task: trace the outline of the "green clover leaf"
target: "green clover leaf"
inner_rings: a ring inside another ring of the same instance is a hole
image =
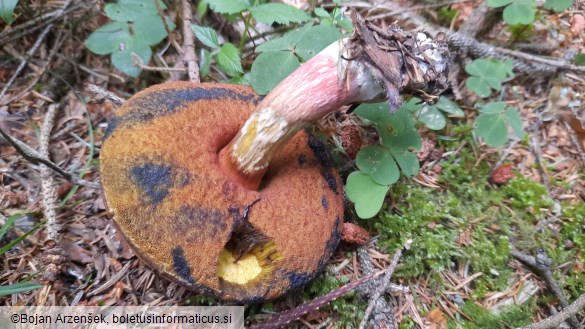
[[[574,2],[574,0],[546,0],[544,6],[544,8],[548,10],[552,10],[556,12],[561,12],[570,8]]]
[[[13,16],[15,8],[18,2],[18,0],[0,0],[0,18],[8,25],[9,25],[13,22],[14,18]]]
[[[303,11],[289,5],[281,3],[266,3],[251,8],[250,11],[253,17],[258,21],[271,26],[275,22],[280,24],[301,23],[307,21],[311,18],[308,14]]]
[[[141,73],[141,68],[137,66],[134,66],[134,58],[133,54],[135,54],[140,58],[143,63],[148,63],[152,55],[152,51],[149,46],[137,41],[133,38],[126,40],[120,48],[112,53],[111,59],[114,66],[123,73],[132,77],[136,77]]]
[[[251,70],[251,85],[256,92],[261,95],[265,95],[283,80],[291,73],[301,65],[297,57],[290,52],[278,51],[268,51],[260,54],[253,63]]]
[[[386,195],[389,189],[389,185],[381,185],[376,183],[367,175],[359,171],[357,171],[350,174],[347,179],[346,188],[346,192],[348,197],[355,205],[356,212],[359,217],[364,219],[373,217],[379,212],[383,204]]]
[[[494,102],[483,105],[479,105],[479,109],[480,115],[476,118],[474,131],[478,136],[482,137],[487,145],[494,147],[498,147],[506,143],[508,139],[508,125],[519,139],[524,137],[524,132],[522,126],[522,120],[516,109],[512,107],[507,107],[505,102]]]
[[[246,0],[209,0],[211,1],[206,1],[209,5],[212,10],[218,13],[230,15],[237,14],[246,10],[250,8],[250,2]]]
[[[496,8],[505,6],[503,14],[504,21],[509,24],[513,25],[522,24],[531,24],[535,19],[535,14],[536,0],[488,0],[487,3],[490,7]]]
[[[256,48],[256,52],[262,52],[256,59],[253,64],[251,70],[251,85],[258,94],[266,94],[300,66],[301,61],[306,61],[336,40],[340,39],[341,35],[334,27],[326,26],[312,26],[308,24],[297,29],[287,33],[282,37],[270,40]]]
[[[399,179],[400,175],[397,164],[392,155],[388,150],[380,146],[369,146],[361,149],[356,156],[356,165],[362,172],[368,175],[376,183],[382,185],[390,185],[395,183]]]
[[[471,75],[466,81],[466,86],[473,92],[480,97],[484,98],[489,96],[492,90],[500,90],[502,82],[507,78],[513,76],[512,69],[512,63],[508,61],[503,62],[495,59],[486,59],[485,58],[474,60],[471,64],[466,65],[465,70],[467,73]]]

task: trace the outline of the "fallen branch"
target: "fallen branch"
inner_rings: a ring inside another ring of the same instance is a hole
[[[532,136],[531,140],[533,153],[542,179],[543,184],[545,187],[548,197],[552,199],[550,191],[550,181],[548,173],[545,165],[543,161],[543,157],[542,150],[540,144],[541,144],[539,136],[541,123],[539,121],[533,130]]]
[[[178,43],[172,34],[169,26],[166,19],[165,20],[164,12],[158,0],[153,0],[160,18],[161,19],[165,30],[168,36],[170,42],[176,50],[177,51],[179,55],[183,55],[183,51]]]
[[[122,98],[113,93],[98,86],[90,83],[86,86],[87,91],[91,93],[96,99],[97,100],[101,100],[106,99],[110,101],[116,105],[121,105],[126,101]]]
[[[56,172],[64,178],[73,184],[92,188],[99,189],[100,185],[96,183],[84,180],[79,178],[73,174],[65,171],[58,166],[47,158],[42,156],[40,153],[25,143],[17,139],[10,135],[0,128],[0,133],[16,150],[19,153],[28,161],[36,164],[40,163],[45,165],[50,168]]]
[[[364,329],[372,311],[376,303],[380,298],[382,294],[387,290],[390,280],[402,254],[402,248],[398,250],[397,250],[390,264],[385,270],[385,274],[381,285],[377,287],[376,291],[374,293],[371,297],[365,312],[365,314],[359,326],[360,329]],[[408,240],[403,247],[404,248],[409,248],[413,240]]]
[[[356,288],[377,278],[384,275],[384,279],[388,279],[391,277],[394,270],[401,255],[402,249],[399,249],[396,253],[390,265],[386,269],[373,273],[332,291],[325,295],[303,304],[291,310],[286,311],[279,314],[273,318],[266,321],[266,322],[251,326],[250,329],[269,329],[278,328],[298,319],[302,316],[327,304]],[[383,287],[379,290],[381,295],[388,288],[389,282],[385,280]],[[406,248],[411,242],[411,240],[405,244]]]
[[[71,1],[65,1],[60,8],[47,13],[44,13],[26,22],[6,30],[0,33],[0,44],[4,45],[44,27],[49,24],[66,16],[70,13],[82,7],[87,8],[94,6],[97,2],[95,0],[88,3],[86,2],[77,2],[69,8],[67,8],[70,2]]]
[[[543,250],[539,250],[535,256],[527,255],[518,251],[513,250],[511,253],[513,257],[517,259],[526,265],[544,280],[549,288],[557,298],[564,309],[568,307],[569,304],[561,289],[553,276],[549,266],[550,266],[551,260]],[[570,325],[574,328],[577,329],[581,328],[578,319],[573,315],[567,317]]]
[[[57,220],[56,211],[56,202],[57,196],[52,175],[49,167],[44,164],[40,164],[40,170],[42,197],[42,201],[45,215],[47,231],[46,241],[51,241],[55,244],[58,244],[60,239],[59,234],[61,227]],[[49,154],[49,147],[50,133],[54,124],[56,113],[57,105],[51,103],[48,108],[44,118],[43,124],[41,128],[39,145],[39,152],[42,157],[48,158]]]
[[[516,329],[542,329],[559,328],[561,323],[571,317],[575,317],[576,314],[585,307],[585,293],[572,303],[572,304],[565,308],[560,312],[554,315],[536,323],[523,327]]]
[[[28,63],[30,58],[38,49],[48,33],[52,28],[54,24],[48,24],[45,28],[40,34],[31,48],[27,51],[26,55],[22,60],[16,70],[0,92],[0,100],[3,98],[7,91],[12,85],[21,72]]]
[[[182,14],[183,24],[182,28],[183,34],[183,54],[186,65],[189,81],[194,82],[200,82],[199,67],[198,68],[197,58],[195,54],[194,36],[191,27],[192,21],[191,23],[192,13],[191,2],[187,0],[181,0],[182,8]]]

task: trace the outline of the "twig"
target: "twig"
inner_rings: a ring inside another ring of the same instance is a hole
[[[577,151],[582,163],[580,167],[585,168],[585,151],[582,144],[576,135],[575,131],[566,120],[563,120],[563,122],[564,126],[572,141],[575,145],[577,149]]]
[[[141,58],[136,54],[132,52],[133,61],[133,65],[137,67],[139,67],[143,70],[159,72],[183,72],[187,71],[187,68],[183,67],[173,67],[175,68],[167,67],[156,67],[144,65]]]
[[[534,129],[532,136],[532,140],[531,138],[533,152],[535,156],[536,161],[540,170],[541,177],[547,193],[547,196],[551,199],[549,178],[542,160],[543,159],[542,152],[540,145],[540,140],[538,136],[539,132],[540,123],[538,123]]]
[[[371,297],[367,308],[364,316],[359,326],[360,329],[365,328],[367,322],[374,307],[376,302],[380,297],[387,289],[394,271],[399,261],[402,254],[402,248],[397,250],[390,264],[385,270],[385,274],[381,285],[376,289],[375,293]],[[412,240],[408,240],[405,244],[403,248],[408,248],[412,242]]]
[[[525,60],[525,61],[538,63],[562,69],[576,71],[581,72],[585,72],[585,67],[572,64],[557,60],[545,58],[538,56],[532,55],[527,53],[521,52],[499,47],[495,47],[494,50],[504,54],[508,55]]]
[[[279,314],[273,318],[266,321],[266,322],[251,326],[250,329],[267,329],[278,328],[287,324],[297,319],[311,311],[319,308],[324,305],[325,305],[356,288],[377,278],[384,274],[386,274],[383,278],[390,278],[396,266],[394,259],[397,263],[401,253],[400,249],[388,268],[365,276],[355,281],[332,291],[325,295],[303,304],[291,310],[286,311]],[[387,289],[389,281],[385,281],[386,285],[382,288],[381,293]],[[404,246],[406,246],[411,242],[410,241]]]
[[[45,165],[53,170],[73,184],[92,188],[99,189],[100,188],[99,184],[81,179],[71,173],[65,171],[58,166],[47,158],[42,156],[39,152],[29,146],[25,143],[15,138],[7,133],[0,127],[0,134],[27,160],[33,163],[40,163]]]
[[[545,281],[549,288],[557,298],[563,308],[567,308],[569,304],[562,291],[553,276],[549,266],[551,262],[551,260],[545,252],[544,250],[539,250],[536,256],[532,256],[524,254],[518,251],[513,250],[511,253],[513,257],[519,260],[526,265],[537,274]],[[572,327],[576,329],[580,328],[579,322],[574,315],[569,318],[569,322]]]
[[[183,50],[184,60],[186,63],[187,70],[190,82],[200,82],[199,69],[195,52],[195,48],[194,41],[195,37],[191,28],[192,10],[190,1],[186,0],[181,0],[182,6],[183,24],[182,28],[183,34]]]
[[[96,295],[101,293],[105,291],[111,287],[121,279],[126,273],[132,264],[134,262],[128,261],[120,271],[113,276],[107,281],[104,284],[92,291],[87,294],[88,297]]]
[[[70,2],[71,1],[67,1],[60,8],[50,12],[42,14],[22,24],[15,26],[0,33],[0,44],[9,44],[10,42],[44,27],[46,25],[51,23],[84,6],[89,7],[93,6],[98,1],[93,1],[89,3],[81,2],[76,3],[70,8],[66,9]],[[23,30],[25,30],[21,33],[18,33]]]
[[[512,149],[514,149],[517,145],[519,141],[520,140],[516,138],[509,143],[505,150],[501,154],[499,158],[493,166],[492,165],[491,171],[492,171],[499,167],[506,160]]]
[[[454,0],[452,1],[448,1],[440,3],[420,5],[404,8],[401,10],[393,10],[389,12],[381,14],[370,16],[366,20],[376,20],[394,16],[402,13],[406,11],[414,11],[418,10],[435,8],[448,6],[452,4],[471,2],[473,0]],[[371,9],[383,8],[385,7],[376,5],[376,7]],[[342,5],[347,6],[345,3]]]
[[[585,307],[585,294],[583,294],[569,306],[565,308],[560,312],[539,322],[523,327],[516,329],[540,329],[559,328],[560,324],[564,321],[571,317],[574,317],[579,311]]]
[[[12,85],[16,79],[27,64],[30,58],[37,50],[41,44],[47,34],[52,28],[54,24],[48,24],[45,28],[39,35],[36,40],[32,47],[27,51],[26,55],[21,62],[9,80],[4,87],[0,92],[0,100],[3,98],[6,92]]]
[[[57,37],[55,38],[55,42],[41,68],[36,72],[35,76],[21,92],[15,96],[10,99],[19,99],[27,93],[34,87],[47,71],[51,64],[52,60],[60,49],[66,37],[63,36],[63,30],[60,29],[57,33],[58,33]],[[3,105],[8,102],[2,102],[1,105]],[[8,100],[9,103],[12,100]]]
[[[42,197],[47,230],[47,234],[46,241],[51,241],[58,245],[59,239],[59,232],[61,228],[60,222],[58,224],[56,213],[56,201],[57,197],[53,178],[51,174],[50,168],[43,164],[40,165],[40,170]],[[56,114],[57,105],[54,104],[49,105],[46,113],[44,119],[40,134],[39,149],[39,154],[45,158],[48,158],[49,154],[48,146],[50,139],[50,133],[53,127]]]
[[[153,0],[158,12],[159,16],[161,19],[166,32],[171,43],[178,53],[178,54],[183,55],[183,52],[180,46],[174,37],[171,33],[170,27],[168,25],[164,15],[164,11],[162,9],[160,5],[159,0]]]
[[[297,319],[305,314],[322,306],[349,292],[362,284],[363,284],[384,274],[387,270],[382,270],[367,276],[365,276],[359,279],[333,291],[325,295],[303,304],[291,310],[280,313],[275,317],[266,321],[266,322],[251,326],[250,329],[269,329],[278,328],[287,324]]]
[[[439,29],[446,34],[447,43],[454,49],[459,49],[476,57],[496,58],[503,60],[511,60],[515,69],[520,72],[525,73],[533,73],[550,74],[554,73],[559,69],[576,71],[581,72],[585,72],[585,67],[578,66],[561,61],[541,57],[507,49],[480,42],[474,38],[455,32],[445,29]]]
[[[374,327],[378,328],[391,327],[395,320],[393,307],[388,304],[385,298],[377,298],[374,302],[374,306],[372,310],[371,317],[376,323]],[[375,272],[372,260],[367,250],[366,246],[360,246],[357,251],[358,257],[363,273],[367,275]],[[375,295],[378,287],[381,285],[383,278],[379,278],[361,286],[356,289],[359,297],[366,299],[369,299]]]
[[[123,104],[125,100],[122,98],[113,93],[98,86],[91,83],[87,85],[86,89],[98,100],[107,99],[114,103],[115,105],[119,105]]]

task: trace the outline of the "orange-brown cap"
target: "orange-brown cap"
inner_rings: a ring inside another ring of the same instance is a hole
[[[151,87],[137,94],[123,105],[110,125],[101,152],[101,177],[107,204],[119,229],[138,254],[160,273],[192,289],[203,291],[220,299],[244,302],[254,302],[277,297],[308,282],[324,265],[338,244],[343,216],[343,186],[335,170],[330,167],[326,147],[317,139],[301,131],[272,159],[258,191],[250,190],[228,179],[218,164],[218,153],[237,133],[248,117],[253,113],[260,98],[248,87],[219,84],[198,84],[183,82],[173,82]]]

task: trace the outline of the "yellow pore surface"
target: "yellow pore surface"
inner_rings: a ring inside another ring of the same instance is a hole
[[[226,249],[223,249],[219,256],[218,273],[219,277],[229,282],[242,285],[258,277],[262,270],[261,265],[257,257],[252,253],[246,255],[236,261],[236,260],[232,252]]]

